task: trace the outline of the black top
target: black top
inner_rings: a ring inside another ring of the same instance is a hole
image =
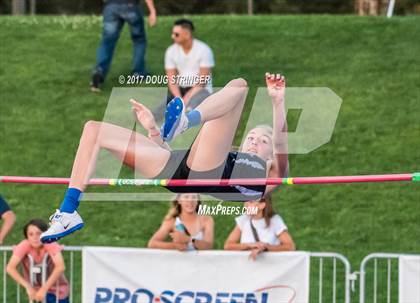
[[[1,195],[0,196],[0,217],[5,213],[10,210],[11,210],[10,206],[8,205]]]
[[[253,154],[238,152],[230,152],[227,157],[225,163],[212,170],[201,172],[191,170],[187,165],[187,160],[190,150],[176,150],[171,152],[171,156],[167,164],[160,174],[155,178],[160,179],[244,179],[267,178],[266,166],[266,162],[257,156]],[[208,194],[218,199],[229,201],[242,201],[242,202],[261,199],[266,189],[266,185],[232,185],[230,186],[166,186],[166,188],[175,193],[195,193]]]

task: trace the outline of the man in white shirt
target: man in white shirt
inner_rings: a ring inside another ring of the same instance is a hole
[[[174,24],[172,31],[172,38],[174,42],[166,51],[165,56],[165,68],[168,79],[168,93],[166,102],[163,102],[154,112],[155,120],[161,120],[167,103],[175,97],[181,97],[186,105],[187,110],[194,108],[200,104],[204,99],[212,93],[212,69],[214,66],[214,57],[211,49],[207,44],[193,37],[194,27],[192,21],[185,19],[178,19]]]

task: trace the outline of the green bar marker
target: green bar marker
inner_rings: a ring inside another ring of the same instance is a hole
[[[412,181],[420,181],[420,172],[415,172],[417,173],[413,173]]]

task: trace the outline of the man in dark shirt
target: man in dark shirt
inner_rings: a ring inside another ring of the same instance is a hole
[[[0,229],[0,245],[2,245],[6,236],[11,230],[15,222],[15,215],[8,204],[7,204],[5,200],[0,195],[0,218],[4,221]]]
[[[93,71],[91,86],[91,90],[95,92],[100,92],[100,86],[103,82],[109,70],[111,64],[114,51],[121,31],[125,21],[129,24],[130,28],[131,38],[133,42],[133,74],[146,75],[147,73],[145,66],[146,37],[144,27],[143,14],[139,4],[139,0],[106,0],[103,12],[103,26],[102,39],[96,55],[96,65]],[[145,0],[150,13],[148,22],[150,26],[156,25],[156,12],[153,0]]]

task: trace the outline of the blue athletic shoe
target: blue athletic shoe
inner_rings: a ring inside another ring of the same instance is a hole
[[[50,243],[58,241],[59,239],[68,235],[82,228],[83,228],[84,224],[82,219],[76,210],[72,213],[61,212],[57,210],[50,218],[50,226],[47,231],[41,234],[40,240],[44,243]]]
[[[185,107],[183,102],[181,98],[176,97],[168,103],[165,114],[165,119],[164,123],[161,128],[161,136],[164,142],[170,141],[180,134],[184,132],[188,129],[188,119],[185,113]]]

